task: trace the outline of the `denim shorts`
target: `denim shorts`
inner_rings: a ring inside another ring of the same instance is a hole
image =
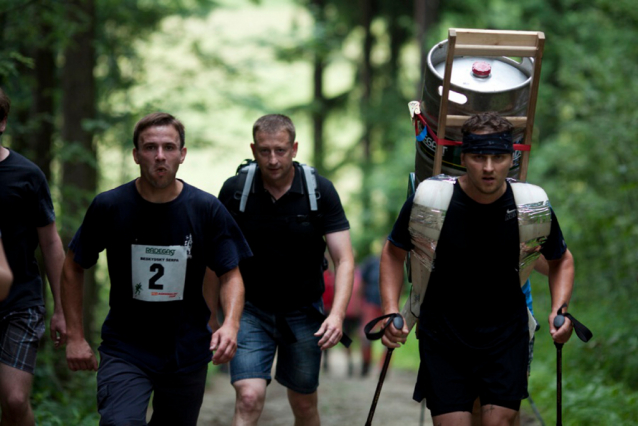
[[[257,378],[265,379],[269,384],[272,378],[271,372],[276,352],[277,358],[275,378],[280,384],[295,392],[303,394],[310,394],[315,392],[319,384],[318,380],[322,353],[318,344],[320,337],[314,336],[322,324],[316,319],[301,311],[294,311],[283,316],[279,320],[285,320],[297,341],[292,343],[282,334],[281,327],[277,327],[277,316],[266,312],[254,306],[250,302],[246,302],[242,316],[239,330],[237,351],[230,364],[231,383],[244,379]]]
[[[37,306],[26,309],[11,312],[0,320],[0,362],[12,367],[29,373],[34,374],[36,363],[36,358],[40,340],[45,332],[44,315],[45,310],[43,306]]]

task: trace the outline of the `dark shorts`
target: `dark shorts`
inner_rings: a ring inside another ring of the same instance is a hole
[[[425,397],[427,406],[433,416],[462,411],[472,412],[474,400],[479,397],[482,405],[495,405],[519,411],[521,400],[528,396],[527,387],[527,374],[529,354],[529,336],[526,332],[522,334],[506,346],[493,350],[488,353],[468,349],[454,353],[424,336],[419,340],[419,347],[421,362],[413,398],[419,402]]]
[[[0,362],[17,369],[33,374],[35,370],[37,353],[39,342],[45,332],[44,315],[45,310],[43,306],[34,307],[9,313],[0,320]]]
[[[320,322],[301,311],[296,311],[285,315],[285,319],[297,341],[291,344],[278,329],[276,315],[265,312],[246,301],[241,320],[237,351],[230,364],[231,383],[244,379],[257,378],[265,379],[269,384],[272,378],[271,373],[275,355],[277,352],[277,362],[275,378],[279,383],[295,392],[303,394],[310,394],[315,392],[319,383],[318,379],[321,361],[321,350],[318,344],[320,338],[313,335],[322,326]]]
[[[149,425],[157,426],[172,425],[196,426],[203,399],[206,381],[207,365],[189,373],[155,373],[147,371],[123,359],[100,352],[100,364],[97,376],[97,397],[98,411],[101,417],[99,426],[138,425],[146,425],[146,416],[150,398],[153,391],[153,414]]]

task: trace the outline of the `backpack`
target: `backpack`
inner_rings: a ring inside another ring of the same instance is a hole
[[[254,177],[258,166],[254,160],[246,159],[238,166],[236,174],[240,176],[238,187],[241,189],[239,212],[244,213],[249,195],[254,181]],[[316,171],[313,167],[295,162],[293,164],[301,167],[303,171],[303,175],[302,179],[304,180],[310,205],[310,210],[315,213],[318,209],[318,200],[320,196],[317,188]]]

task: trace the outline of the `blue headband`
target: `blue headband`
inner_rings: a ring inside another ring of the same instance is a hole
[[[510,154],[514,152],[512,133],[509,131],[503,131],[503,132],[487,134],[480,134],[468,133],[463,135],[463,142],[461,146],[462,153],[483,154],[489,155],[498,154]]]

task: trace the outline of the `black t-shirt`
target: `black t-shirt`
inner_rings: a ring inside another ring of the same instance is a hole
[[[210,314],[202,293],[202,285],[206,265],[219,276],[237,267],[240,261],[252,254],[240,230],[228,212],[214,196],[185,183],[183,189],[177,198],[167,203],[151,203],[140,197],[133,181],[97,196],[87,211],[84,221],[69,247],[75,254],[74,260],[85,269],[95,264],[101,251],[106,249],[111,286],[109,300],[110,310],[102,328],[102,351],[123,358],[157,372],[187,371],[209,361],[211,333],[207,325]]]
[[[511,187],[508,182],[506,193],[492,204],[479,204],[466,195],[457,181],[437,246],[434,265],[420,314],[420,331],[431,337],[447,344],[475,348],[489,349],[508,340],[519,333],[527,332],[527,316],[525,298],[520,288],[519,273],[519,236],[517,216],[512,214],[516,207]],[[406,250],[412,249],[408,227],[413,201],[412,196],[405,204],[389,238],[393,244]],[[552,210],[552,223],[550,233],[540,252],[549,260],[560,258],[567,249],[557,220]]]
[[[323,235],[349,229],[349,224],[337,193],[332,183],[317,174],[318,212],[311,212],[302,169],[296,164],[294,180],[288,192],[275,201],[264,188],[259,169],[255,175],[252,190],[248,198],[245,212],[239,213],[239,200],[242,190],[239,176],[232,177],[225,182],[219,194],[219,199],[233,215],[243,232],[255,256],[241,262],[240,267],[246,290],[246,300],[264,310],[271,312],[286,312],[310,305],[320,299],[324,291],[323,274],[323,263],[326,244]]]
[[[14,276],[14,280],[7,298],[0,303],[0,317],[10,312],[43,304],[42,291],[42,282],[34,253],[39,242],[37,228],[46,226],[55,221],[55,215],[47,181],[42,171],[32,162],[14,151],[10,151],[9,156],[0,162],[0,229],[8,262]]]

